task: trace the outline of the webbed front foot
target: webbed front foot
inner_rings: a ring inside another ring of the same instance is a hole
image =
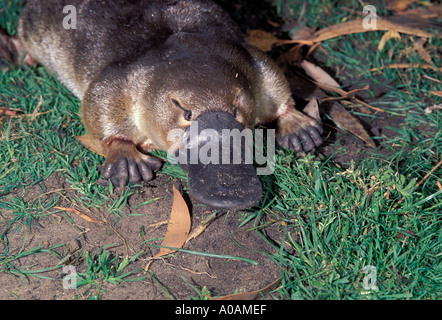
[[[139,183],[143,181],[147,182],[153,179],[154,172],[160,168],[162,164],[158,158],[144,154],[138,151],[135,145],[130,141],[119,139],[115,139],[109,147],[105,163],[100,169],[103,178],[96,182],[101,185],[108,185],[110,180],[115,187],[124,189],[128,183],[135,184]]]
[[[298,111],[294,108],[288,109],[278,120],[277,134],[276,141],[281,147],[296,151],[298,153],[311,151],[320,146],[324,142],[321,136],[323,132],[322,124],[320,119],[317,100],[311,100],[303,111],[304,113]]]

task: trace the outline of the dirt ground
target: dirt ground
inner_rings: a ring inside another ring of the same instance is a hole
[[[220,213],[220,217],[214,221],[204,233],[186,245],[184,249],[237,256],[259,261],[257,266],[244,262],[179,253],[174,257],[155,261],[149,269],[155,276],[156,282],[150,276],[145,281],[125,283],[117,285],[106,283],[101,290],[100,299],[170,299],[170,295],[176,299],[188,299],[191,295],[199,296],[188,283],[200,289],[205,287],[216,295],[225,295],[234,293],[237,289],[244,292],[251,291],[264,287],[276,280],[280,275],[280,268],[266,256],[255,251],[272,252],[271,247],[267,244],[253,231],[248,231],[244,228],[238,228],[239,223],[237,214],[224,215]],[[126,213],[116,224],[112,223],[115,217],[106,212],[89,211],[88,215],[94,219],[107,222],[103,224],[89,222],[74,214],[68,214],[75,224],[71,223],[63,213],[56,213],[39,221],[41,227],[34,226],[30,233],[26,227],[19,233],[12,232],[8,234],[9,248],[21,248],[26,237],[26,249],[43,245],[47,248],[62,243],[67,244],[54,250],[64,256],[69,253],[73,256],[82,249],[92,253],[107,245],[112,245],[106,250],[122,256],[132,256],[141,251],[146,250],[137,261],[129,266],[128,270],[144,269],[147,263],[147,258],[156,254],[158,248],[148,248],[142,244],[141,231],[143,226],[146,233],[145,239],[162,238],[168,225],[162,224],[158,227],[149,228],[149,226],[168,220],[173,200],[172,184],[179,186],[179,181],[173,181],[159,188],[157,187],[170,178],[161,174],[151,183],[151,187],[144,187],[131,197],[125,209]],[[11,299],[13,294],[23,299],[71,299],[75,297],[88,298],[95,291],[89,292],[83,296],[79,295],[83,290],[67,290],[63,288],[63,276],[61,268],[43,275],[60,279],[52,280],[29,277],[26,284],[22,278],[0,273],[1,290],[0,299]],[[31,269],[41,269],[56,265],[59,260],[49,252],[30,256],[19,260],[19,266],[32,266]],[[193,206],[192,211],[192,221],[194,228],[212,212],[201,206]],[[163,198],[149,205],[145,216],[130,216],[133,207],[149,199],[159,197]],[[54,176],[44,182],[48,192],[63,188],[63,178]],[[24,199],[31,199],[41,194],[40,188],[35,186],[34,190],[27,190]],[[72,261],[78,272],[84,272],[86,266],[84,261]],[[65,199],[57,206],[72,207],[67,193]],[[144,275],[141,270],[130,278]],[[238,246],[232,238],[243,246]],[[243,248],[256,250],[251,251]]]

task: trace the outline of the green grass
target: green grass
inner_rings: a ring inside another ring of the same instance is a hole
[[[415,180],[410,180],[386,163],[380,166],[373,160],[362,163],[358,168],[352,167],[344,171],[320,163],[310,158],[300,159],[294,164],[290,156],[278,157],[277,169],[272,182],[274,192],[267,196],[272,199],[272,205],[256,214],[255,228],[265,234],[265,229],[261,227],[262,221],[277,221],[284,234],[284,246],[276,247],[274,258],[283,268],[285,286],[281,294],[292,298],[315,299],[360,299],[371,298],[392,299],[408,297],[417,299],[424,298],[439,298],[442,290],[441,219],[440,212],[442,191],[423,193],[419,191],[411,192]],[[364,267],[372,265],[377,269],[379,291],[368,293],[362,286]],[[394,207],[404,195],[406,200],[401,204]]]
[[[394,130],[395,136],[378,138],[379,148],[373,149],[365,160],[346,169],[334,163],[333,159],[322,156],[301,158],[285,153],[278,154],[275,174],[262,178],[266,193],[259,205],[240,216],[245,228],[255,229],[274,248],[269,257],[281,266],[282,287],[272,293],[275,298],[307,299],[442,299],[442,192],[437,185],[442,175],[441,166],[416,187],[442,158],[442,118],[440,109],[426,115],[425,108],[441,103],[441,99],[430,92],[442,90],[442,84],[429,79],[440,79],[440,73],[427,69],[399,69],[385,70],[378,74],[367,70],[394,63],[425,63],[413,49],[408,36],[403,36],[402,41],[390,40],[382,52],[376,50],[382,32],[373,32],[342,37],[324,42],[321,46],[328,52],[324,66],[334,70],[346,70],[336,76],[337,80],[362,86],[367,83],[383,85],[389,90],[369,103],[385,110],[387,116],[402,115],[406,126]],[[100,177],[96,166],[102,162],[103,158],[84,149],[74,137],[85,133],[79,115],[79,101],[43,68],[22,67],[0,72],[0,107],[17,111],[17,117],[0,117],[0,272],[25,278],[32,276],[43,277],[46,272],[60,268],[67,257],[59,253],[60,243],[48,248],[40,246],[28,247],[26,240],[21,247],[11,249],[9,238],[13,234],[39,228],[39,224],[67,190],[49,193],[44,182],[58,175],[72,193],[72,201],[86,208],[104,208],[113,215],[115,224],[124,213],[127,200],[136,190],[129,189],[119,197],[114,197],[112,187],[103,187],[94,183]],[[81,284],[92,297],[99,297],[102,284],[131,280],[125,268],[137,258],[118,258],[105,250],[92,253],[82,252],[78,259],[85,262],[86,271],[80,273]],[[327,27],[351,17],[351,13],[342,9],[344,5],[335,1],[308,1],[308,8],[301,22],[310,27]],[[14,34],[22,1],[0,0],[0,26]],[[51,254],[59,258],[59,263],[51,267],[40,269],[18,267],[21,258],[39,254]],[[304,1],[274,1],[278,12],[287,20],[297,20]],[[377,290],[368,290],[363,286],[366,266],[374,266],[377,273]],[[442,40],[435,37],[426,45],[436,66],[442,65],[437,52]],[[270,225],[277,225],[283,238],[272,242],[265,230]],[[184,179],[183,171],[168,164],[161,172]],[[346,7],[362,11],[359,1],[345,2]],[[33,122],[30,117],[41,98],[44,102]],[[346,149],[336,144],[336,154],[345,154]],[[26,194],[31,187],[40,189],[41,193]],[[363,118],[369,123],[382,115]],[[262,12],[259,17],[271,17],[272,13]],[[314,57],[322,54],[317,50]],[[378,14],[387,14],[383,9]]]
[[[127,257],[123,259],[103,249],[100,249],[91,255],[89,252],[84,252],[84,258],[86,265],[86,270],[72,275],[75,283],[68,283],[68,285],[73,285],[78,290],[87,285],[86,291],[82,292],[82,296],[87,296],[92,300],[99,299],[103,284],[109,283],[115,285],[128,282],[141,281],[147,278],[146,276],[140,276],[133,278],[128,278],[136,272],[134,271],[125,271],[126,267],[138,258],[143,252],[143,250],[130,258]]]

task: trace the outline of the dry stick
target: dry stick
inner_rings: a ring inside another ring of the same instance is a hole
[[[427,178],[428,180],[428,178],[438,167],[442,165],[442,159],[438,164],[425,175],[423,179],[419,181],[413,189],[413,191],[417,189]],[[397,208],[397,206],[403,202],[405,198],[406,197],[402,197],[393,207],[393,210]]]
[[[364,19],[357,19],[351,21],[345,22],[325,28],[316,32],[313,39],[309,39],[315,42],[320,42],[334,38],[344,35],[374,31],[385,31],[394,30],[400,33],[410,34],[425,38],[431,38],[431,33],[425,31],[420,29],[403,25],[396,23],[383,19],[377,19],[376,28],[372,28],[374,29],[364,27]]]
[[[427,64],[422,64],[416,63],[410,64],[404,63],[400,63],[398,64],[394,64],[378,67],[380,68],[373,68],[365,72],[358,74],[357,77],[359,77],[365,74],[365,73],[369,73],[379,71],[381,71],[385,69],[407,69],[411,68],[430,69],[436,71],[442,71],[442,68],[437,68],[431,65]]]
[[[344,90],[325,84],[318,82],[314,80],[308,79],[310,81],[314,84],[318,86],[320,88],[326,91],[331,91],[336,93],[344,97],[348,96],[349,92],[347,92]],[[352,96],[351,100],[355,101],[355,102],[364,106],[370,109],[374,110],[378,112],[385,113],[385,111],[379,108],[372,106],[371,105],[360,100]]]

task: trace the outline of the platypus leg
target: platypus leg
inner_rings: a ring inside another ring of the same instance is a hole
[[[158,158],[141,153],[133,142],[118,138],[112,140],[108,146],[105,164],[101,168],[102,176],[107,180],[98,182],[101,184],[106,184],[109,179],[114,186],[124,189],[128,183],[138,183],[142,181],[148,181],[152,180],[154,171],[158,170],[162,164]]]
[[[278,117],[277,132],[277,136],[276,140],[281,147],[291,149],[299,153],[303,151],[308,152],[313,150],[317,147],[321,145],[323,141],[321,137],[323,130],[319,115],[317,99],[315,99],[310,101],[308,105],[304,108],[303,113],[296,110],[293,105],[288,105],[286,110]]]
[[[323,132],[318,109],[318,105],[316,100],[312,100],[302,112],[296,110],[289,85],[282,71],[266,54],[252,46],[247,46],[248,51],[253,56],[255,67],[259,75],[257,79],[257,108],[256,113],[257,119],[257,123],[264,123],[277,121],[277,141],[280,146],[296,151],[298,153],[311,151],[322,143],[321,135]]]

